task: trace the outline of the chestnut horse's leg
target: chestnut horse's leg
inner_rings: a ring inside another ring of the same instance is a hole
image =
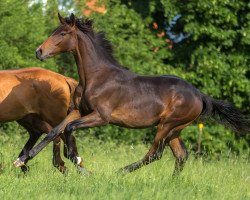
[[[35,144],[38,140],[39,138],[42,134],[42,132],[37,131],[39,130],[34,131],[31,129],[30,128],[24,121],[20,120],[17,122],[27,130],[29,134],[29,138],[25,145],[24,146],[22,150],[19,154],[19,157],[24,155],[24,154],[28,153],[28,152]],[[29,166],[25,165],[21,167],[21,170],[25,173],[27,172],[29,168],[27,167]]]
[[[35,129],[32,127],[32,120],[34,119],[34,115],[28,115],[23,118],[17,121],[19,125],[20,125],[25,128],[28,132],[29,134],[29,138],[25,145],[24,146],[22,150],[19,154],[19,157],[28,153],[28,152],[35,144],[38,141],[39,137],[44,133],[41,130]],[[25,165],[21,167],[21,169],[25,174],[28,170],[28,167],[29,166]]]
[[[57,168],[60,172],[64,174],[67,170],[66,165],[65,167],[65,162],[62,160],[60,152],[61,146],[61,141],[60,137],[57,137],[57,138],[53,140],[53,156],[52,160],[53,166]]]
[[[28,155],[26,154],[18,158],[14,163],[15,166],[18,167],[25,165],[26,162],[31,159],[41,151],[48,143],[52,141],[60,135],[64,130],[67,124],[72,121],[79,118],[80,116],[80,114],[78,110],[72,110],[68,115],[59,125],[49,132],[45,138],[36,146],[32,149],[30,150]]]
[[[188,153],[184,143],[180,137],[175,137],[177,138],[173,138],[169,143],[169,145],[173,153],[176,158],[175,167],[174,171],[173,176],[178,175],[182,171],[186,161],[188,157]]]
[[[19,157],[22,156],[27,155],[29,150],[33,147],[39,138],[43,133],[49,133],[52,129],[52,128],[49,124],[42,120],[39,116],[35,115],[27,115],[27,116],[20,120],[18,120],[18,123],[22,126],[29,132],[30,136],[29,140],[28,141],[19,155]],[[66,167],[64,166],[64,162],[61,158],[60,153],[60,138],[56,138],[53,142],[53,165],[57,168],[63,173],[66,171]],[[23,172],[27,172],[28,168],[26,165],[23,165],[21,168]],[[27,162],[24,163],[26,164]]]

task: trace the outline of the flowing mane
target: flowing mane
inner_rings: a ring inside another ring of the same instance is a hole
[[[82,18],[76,18],[75,24],[79,30],[83,32],[85,34],[93,41],[98,49],[98,50],[106,60],[110,61],[113,64],[121,68],[129,70],[128,69],[128,68],[123,66],[115,59],[113,55],[114,53],[113,47],[111,43],[106,37],[105,32],[101,31],[99,32],[95,32],[93,28],[93,20],[92,20],[88,18]],[[73,23],[72,22],[70,17],[66,17],[65,20],[67,24]]]

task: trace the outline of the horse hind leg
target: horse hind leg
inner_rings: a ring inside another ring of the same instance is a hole
[[[52,127],[47,123],[41,119],[38,115],[33,114],[29,115],[28,115],[22,119],[17,121],[20,125],[24,127],[29,133],[30,137],[28,141],[25,145],[19,156],[20,157],[28,153],[29,151],[35,144],[39,138],[43,133],[49,133],[52,129]],[[56,138],[53,142],[53,165],[57,168],[63,173],[66,171],[66,167],[64,166],[64,162],[61,158],[60,153],[60,138]],[[21,168],[23,172],[27,172],[28,168],[27,165],[25,165],[21,167]]]
[[[179,137],[180,131],[187,126],[194,120],[199,116],[202,110],[202,103],[199,99],[192,96],[188,93],[184,93],[178,101],[176,99],[173,103],[169,108],[170,112],[162,120],[158,127],[157,133],[153,144],[148,152],[142,160],[138,161],[127,166],[119,170],[125,172],[131,172],[145,165],[149,164],[154,161],[161,159],[164,148],[167,143],[169,144],[177,160],[176,163],[176,168],[174,173],[178,174],[177,172],[182,170],[185,162],[184,161],[187,156],[187,152],[184,146],[184,144],[180,139],[173,139]]]
[[[73,150],[69,152],[67,147],[66,142],[65,135],[63,134],[62,133],[61,137],[64,142],[64,156],[68,159],[74,163],[77,168],[78,172],[83,174],[88,175],[90,173],[84,166],[83,160],[80,156],[78,152],[77,146],[76,143],[76,138],[72,135],[69,136],[69,145],[70,145],[72,149]]]
[[[61,140],[59,136],[58,138],[54,139],[53,142],[53,155],[52,162],[53,166],[57,168],[61,173],[65,174],[67,171],[67,169],[65,165],[65,162],[62,160],[60,152],[61,146]]]
[[[176,175],[183,169],[185,161],[187,158],[187,152],[183,143],[179,136],[180,132],[182,129],[190,124],[190,122],[188,123],[183,123],[182,125],[178,125],[175,123],[168,123],[164,125],[159,125],[158,128],[156,136],[152,145],[148,152],[144,157],[144,158],[123,168],[122,168],[117,172],[131,172],[136,170],[142,167],[162,158],[162,155],[166,144],[169,144],[176,158],[176,165],[174,173]]]
[[[171,129],[172,129],[170,124],[168,124],[164,126],[160,125],[158,127],[157,133],[153,143],[147,154],[144,157],[144,158],[136,162],[126,166],[120,169],[118,172],[131,172],[136,170],[140,168],[145,165],[147,165],[157,160],[161,159],[164,149],[169,140],[168,138],[168,134],[171,133]]]
[[[62,174],[66,173],[67,169],[65,165],[65,162],[62,160],[60,151],[61,149],[61,141],[60,137],[58,137],[53,140],[53,151],[52,162],[53,166],[57,168]],[[53,128],[46,122],[42,120],[38,119],[36,121],[36,128],[42,130],[44,134],[45,133],[48,134]]]
[[[42,132],[38,130],[34,130],[31,125],[31,117],[29,116],[27,116],[17,121],[19,124],[27,130],[29,134],[29,138],[25,145],[24,146],[19,154],[19,157],[27,153],[35,144],[38,140],[39,138],[42,134]],[[21,170],[25,173],[27,173],[29,169],[25,162],[25,165],[21,167]]]
[[[175,164],[174,173],[173,171],[173,176],[175,176],[179,175],[182,170],[183,170],[185,163],[188,158],[188,153],[184,143],[180,137],[178,136],[177,137],[170,140],[169,145],[176,159]],[[179,135],[179,133],[177,134]]]

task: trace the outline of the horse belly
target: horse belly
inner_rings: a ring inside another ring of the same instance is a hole
[[[35,113],[36,111],[36,101],[34,97],[34,93],[29,86],[24,86],[21,84],[13,81],[11,82],[6,81],[6,82],[0,84],[0,121],[3,122],[12,121],[20,119],[26,115],[30,113]]]
[[[160,119],[160,115],[162,111],[162,106],[158,105],[154,104],[147,104],[143,106],[137,106],[139,107],[131,106],[127,106],[120,108],[116,109],[111,115],[112,118],[111,123],[127,127],[136,128],[141,128],[148,127],[154,125],[158,123]]]
[[[8,104],[8,106],[3,105],[3,107],[1,103],[0,108],[0,122],[8,122],[17,120],[22,118],[26,115],[28,114],[24,108],[16,107],[16,105]]]
[[[9,104],[3,103],[3,101],[0,101],[1,102],[0,105],[0,122],[6,122],[15,120],[16,116],[15,112],[14,114],[12,107],[13,109],[13,106]]]

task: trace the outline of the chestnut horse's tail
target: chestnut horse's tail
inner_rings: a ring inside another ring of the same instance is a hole
[[[224,125],[230,128],[234,131],[240,135],[245,135],[249,133],[250,133],[250,118],[242,114],[240,110],[238,109],[233,105],[228,102],[221,100],[217,100],[210,97],[202,94],[203,108],[203,110],[201,114],[201,117],[210,117],[215,119]]]

